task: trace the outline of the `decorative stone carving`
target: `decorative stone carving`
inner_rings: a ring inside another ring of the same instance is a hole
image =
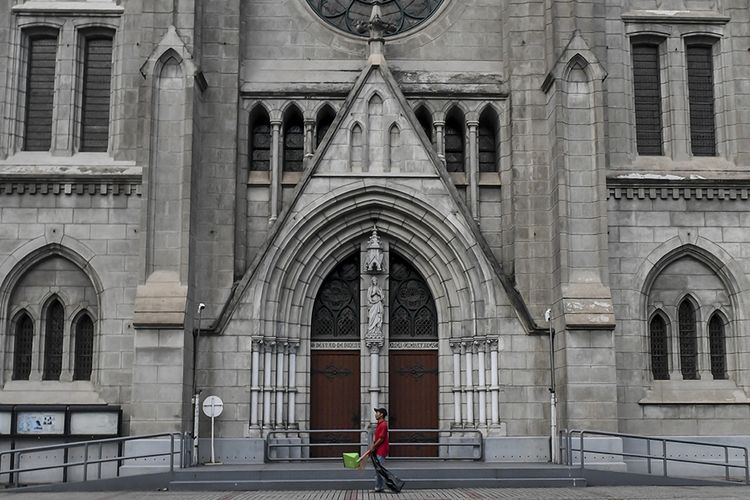
[[[383,289],[379,286],[377,277],[373,276],[371,280],[371,284],[368,289],[367,294],[369,304],[368,317],[368,328],[366,336],[366,342],[377,341],[382,343],[384,338],[382,329],[383,317]]]
[[[382,245],[377,231],[377,227],[374,225],[372,233],[368,242],[366,263],[365,264],[365,271],[371,274],[375,274],[383,272],[383,261],[384,257]]]

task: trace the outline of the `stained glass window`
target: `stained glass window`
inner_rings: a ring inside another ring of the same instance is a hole
[[[693,306],[688,300],[684,300],[679,307],[678,313],[679,327],[679,338],[681,369],[684,380],[693,380],[697,379],[697,346],[696,323],[696,314]]]
[[[55,300],[50,305],[47,310],[45,326],[45,336],[44,369],[43,380],[59,380],[62,368],[64,327],[64,310],[62,305],[59,301]]]
[[[92,320],[88,314],[83,314],[77,322],[75,333],[75,351],[74,380],[88,380],[91,378],[93,354],[94,328]]]
[[[390,257],[390,296],[389,303],[391,311],[390,316],[390,338],[396,340],[411,340],[428,341],[437,340],[437,317],[434,299],[425,281],[416,269],[408,262],[392,251]]]
[[[14,351],[13,380],[28,380],[30,375],[32,360],[33,334],[33,323],[31,319],[27,314],[23,313],[16,324]]]
[[[367,30],[361,27],[369,18],[374,4],[379,3],[383,20],[393,26],[385,35],[394,35],[408,31],[422,23],[436,12],[444,0],[307,0],[308,3],[319,16],[329,24],[348,33],[360,36],[367,36]]]
[[[709,339],[711,367],[712,375],[715,380],[726,379],[726,354],[725,339],[724,324],[721,317],[716,313],[709,322]]]
[[[652,370],[653,376],[655,380],[665,380],[669,379],[668,364],[668,340],[665,320],[659,314],[651,320],[650,331],[651,358]]]
[[[325,279],[317,295],[313,308],[311,337],[315,340],[359,340],[360,279],[359,266],[359,253],[355,253],[337,265]]]

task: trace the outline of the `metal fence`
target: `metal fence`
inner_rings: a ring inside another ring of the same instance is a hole
[[[744,482],[750,485],[750,469],[748,465],[748,452],[747,448],[740,446],[681,439],[677,439],[600,431],[574,429],[561,431],[561,443],[568,465],[575,466],[573,455],[575,452],[579,453],[579,462],[581,470],[585,468],[585,458],[587,453],[645,459],[648,474],[653,474],[653,462],[661,464],[662,474],[665,478],[669,476],[669,462],[675,462],[724,468],[724,478],[727,482],[732,480],[730,470],[735,469],[741,469],[744,473]],[[624,451],[620,452],[585,447],[585,436],[595,436],[614,437],[645,442],[646,453],[628,452]],[[674,456],[669,449],[670,444],[697,446],[723,450],[723,462],[703,460]],[[730,463],[730,450],[735,450],[743,463],[739,464]],[[574,443],[578,443],[578,448],[574,448]]]
[[[7,485],[12,486],[18,486],[23,482],[19,480],[21,474],[42,471],[60,469],[62,473],[62,482],[69,482],[70,475],[69,471],[76,467],[82,467],[82,481],[102,478],[102,464],[115,463],[114,471],[115,477],[119,477],[120,468],[125,460],[133,460],[168,456],[169,471],[173,472],[176,464],[180,467],[189,466],[191,442],[188,434],[174,433],[165,433],[102,439],[98,440],[82,441],[34,447],[8,450],[0,452],[0,478],[7,478]],[[136,455],[123,455],[123,443],[130,441],[169,437],[169,451],[147,453]],[[62,462],[48,465],[21,467],[22,457],[43,453],[50,453],[61,450],[65,453]],[[69,450],[80,447],[83,451],[82,459],[69,460]],[[117,453],[113,456],[104,456],[104,448],[113,445],[117,448]],[[93,468],[96,473],[94,478],[90,477],[89,471]]]
[[[333,448],[346,449],[346,451],[360,451],[372,442],[372,430],[342,429],[322,430],[271,431],[267,434],[265,442],[265,458],[266,462],[287,461],[308,461],[341,460],[341,456],[323,457],[314,457],[312,451]],[[422,447],[436,448],[436,456],[390,456],[389,460],[407,459],[438,460],[456,459],[465,460],[482,460],[484,456],[484,445],[482,433],[476,429],[454,430],[426,429],[389,429],[390,439],[389,447],[395,450]],[[393,438],[401,433],[411,433],[417,436],[435,436],[435,441],[410,440],[402,443]],[[351,440],[340,440],[339,435],[353,435]]]

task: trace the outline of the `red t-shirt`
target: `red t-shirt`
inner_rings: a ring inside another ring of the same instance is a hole
[[[388,426],[385,420],[383,420],[378,423],[375,431],[374,440],[376,441],[381,438],[383,438],[383,442],[379,445],[375,451],[376,455],[384,457],[388,456],[389,448]]]

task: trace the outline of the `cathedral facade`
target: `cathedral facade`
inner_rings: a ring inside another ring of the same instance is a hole
[[[263,461],[263,442],[271,436],[319,438],[315,431],[367,429],[375,419],[371,408],[387,406],[392,428],[417,441],[452,442],[481,434],[487,460],[547,461],[552,387],[556,388],[558,428],[750,441],[750,3],[746,0],[231,0],[193,1],[103,0],[0,0],[0,405],[120,405],[125,435],[193,430],[193,394],[218,395],[225,407],[215,426],[224,461]],[[443,454],[447,447],[413,446],[414,454]]]

